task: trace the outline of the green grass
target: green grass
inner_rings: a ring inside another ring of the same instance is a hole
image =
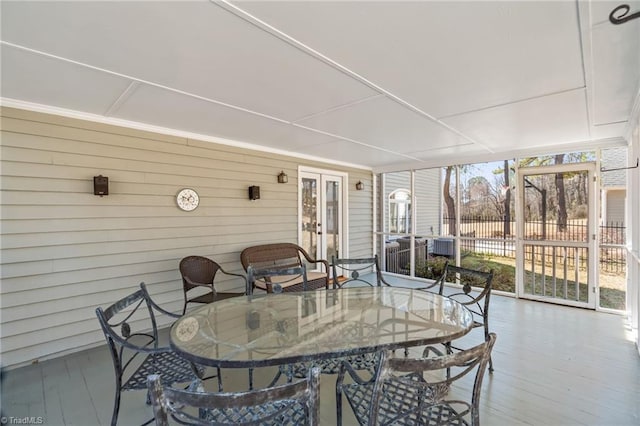
[[[486,271],[493,269],[494,277],[491,289],[515,293],[515,260],[511,258],[506,258],[491,256],[470,252],[465,252],[462,257],[461,266],[471,269]],[[552,296],[564,298],[564,283],[557,278],[555,295],[553,291],[553,276],[544,274],[544,294],[542,283],[543,283],[542,274],[536,273],[534,283],[530,272],[525,275],[525,291],[530,294]],[[624,310],[626,295],[624,291],[617,289],[600,287],[600,306],[606,308]],[[425,278],[436,279],[442,274],[447,259],[443,257],[435,257],[428,260],[427,264],[416,266],[416,276]],[[576,300],[576,290],[575,281],[567,280],[567,300]],[[578,287],[579,301],[587,302],[587,283],[579,283]]]

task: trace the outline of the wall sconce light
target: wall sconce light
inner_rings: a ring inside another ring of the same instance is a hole
[[[249,199],[252,201],[260,199],[260,187],[258,186],[249,186],[248,191],[249,195]]]
[[[361,181],[360,181],[356,183],[356,190],[364,190],[365,186],[363,182]]]
[[[278,183],[288,183],[288,175],[283,171],[281,171],[278,175],[277,177]]]
[[[108,177],[107,177],[100,175],[98,176],[94,176],[93,180],[94,186],[94,195],[98,195],[101,197],[109,194],[108,181]]]

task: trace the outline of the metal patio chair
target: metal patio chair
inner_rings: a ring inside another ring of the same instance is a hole
[[[301,425],[316,426],[319,422],[319,369],[311,369],[307,379],[271,387],[243,392],[212,393],[183,390],[162,386],[164,379],[154,374],[147,379],[157,426],[169,425],[169,419],[188,425],[227,425],[296,426]]]
[[[118,417],[122,391],[147,390],[147,377],[151,374],[161,374],[165,383],[189,383],[193,386],[197,385],[203,377],[203,369],[184,359],[170,348],[159,346],[158,331],[155,312],[175,318],[180,316],[163,309],[153,302],[148,293],[145,284],[141,282],[140,289],[106,308],[98,307],[95,311],[109,348],[114,367],[116,383],[114,405],[111,422],[112,426],[116,425]]]
[[[342,425],[342,410],[343,394],[353,410],[359,424],[371,426],[396,425],[455,425],[480,426],[479,404],[484,373],[497,336],[492,332],[487,341],[470,349],[438,357],[414,359],[406,358],[395,358],[391,352],[380,352],[376,375],[369,380],[362,379],[348,363],[343,363],[336,382],[337,425]],[[475,374],[472,385],[466,382],[458,386],[464,376]],[[351,383],[344,383],[347,375],[351,378]]]
[[[306,266],[304,264],[294,267],[279,267],[275,266],[264,268],[257,268],[250,264],[247,268],[247,295],[251,295],[256,287],[257,282],[263,283],[266,288],[267,293],[282,293],[286,287],[290,287],[289,284],[293,282],[300,283],[296,287],[299,291],[303,291],[307,290],[307,283],[308,285]]]
[[[439,294],[443,296],[444,290],[444,286],[446,282],[457,283],[461,284],[463,288],[445,296],[458,302],[468,308],[473,316],[473,328],[482,328],[485,342],[489,339],[490,332],[489,327],[489,314],[490,300],[493,276],[493,270],[487,272],[446,264],[442,277],[439,280]],[[462,348],[449,341],[445,344],[446,352],[451,353]],[[424,350],[424,356],[428,356],[431,351],[439,355],[441,352],[435,347],[429,346]],[[489,371],[493,372],[493,366],[492,357],[489,360]]]
[[[306,266],[303,264],[295,267],[284,267],[256,268],[250,264],[247,268],[247,294],[251,295],[256,287],[256,282],[261,281],[266,287],[267,294],[274,293],[282,293],[289,283],[298,281],[300,285],[295,286],[302,291],[306,290],[308,281],[307,280]],[[289,365],[280,367],[270,386],[274,385],[283,374],[291,381],[293,377],[292,368],[294,367]],[[249,368],[249,388],[253,390],[253,369]],[[306,376],[306,370],[303,377]]]
[[[359,258],[343,259],[332,256],[331,266],[333,289],[340,289],[349,286],[368,286],[372,287],[391,286],[384,278],[380,269],[377,254],[373,257],[367,258]],[[320,361],[317,364],[321,369],[322,374],[337,374],[343,361],[349,362],[355,370],[367,370],[373,375],[375,371],[375,353],[363,353],[365,354],[353,355],[345,357],[332,358]],[[309,363],[297,363],[291,366],[293,370],[293,376],[298,377],[304,377],[308,369],[315,364]],[[361,327],[357,326],[350,329],[346,329],[345,332],[362,333]]]
[[[335,289],[347,286],[359,285],[370,286],[391,286],[384,278],[379,266],[378,255],[373,256],[375,257],[344,259],[333,256],[331,263],[333,288]]]

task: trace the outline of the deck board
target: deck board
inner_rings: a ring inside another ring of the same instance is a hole
[[[495,373],[485,375],[481,405],[481,418],[484,425],[640,425],[640,358],[634,344],[628,337],[624,317],[609,314],[493,295],[491,305],[491,327],[498,337],[493,354]],[[18,418],[29,416],[42,416],[47,425],[102,425],[110,422],[114,393],[113,367],[105,346],[32,365],[3,371],[1,393],[3,416]],[[152,416],[151,408],[145,404],[145,392],[128,392],[123,395],[119,425],[140,424]],[[323,376],[321,383],[321,425],[335,425],[335,376]],[[247,386],[246,373],[238,370],[224,370],[225,390],[240,390]],[[258,383],[267,381],[273,373],[272,369],[261,369],[256,374]],[[345,425],[357,424],[349,408],[345,405]],[[476,333],[465,337],[462,342],[470,345],[482,337]],[[206,387],[215,390],[215,383],[208,383]]]

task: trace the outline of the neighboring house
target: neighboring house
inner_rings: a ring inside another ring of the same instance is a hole
[[[427,253],[433,251],[433,237],[439,236],[441,227],[441,214],[440,189],[442,185],[442,168],[422,169],[415,173],[414,185],[415,197],[412,196],[411,184],[408,172],[387,173],[380,175],[382,196],[378,208],[378,220],[382,225],[384,236],[385,255],[383,261],[383,267],[386,271],[405,274],[410,274],[410,238],[401,235],[413,233],[412,224],[415,215],[416,236],[415,245],[415,257],[417,265],[421,264],[426,258]]]
[[[626,182],[627,148],[611,148],[602,150],[601,168],[605,170],[601,174],[601,220],[602,224],[607,225],[624,226],[625,222]],[[605,171],[611,169],[619,169],[617,170]]]
[[[439,235],[441,226],[441,207],[440,203],[441,173],[440,168],[422,170],[416,173],[416,178],[414,184],[416,194],[413,202],[411,195],[411,185],[408,172],[388,173],[384,174],[384,192],[379,209],[381,220],[384,224],[384,232],[390,234],[405,234],[411,232],[411,215],[416,214],[416,234],[422,236]],[[391,235],[387,238],[395,238]]]

